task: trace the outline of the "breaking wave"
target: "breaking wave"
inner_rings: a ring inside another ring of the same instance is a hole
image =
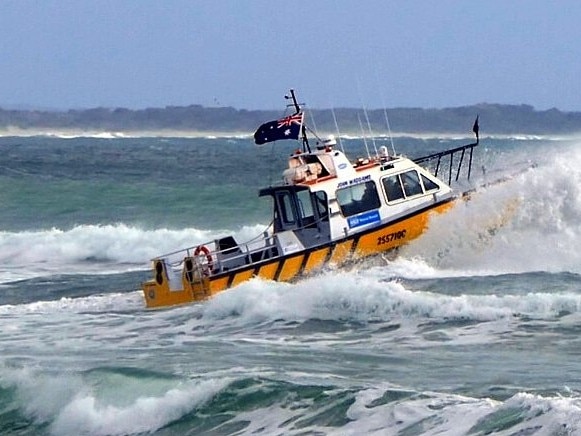
[[[571,391],[543,395],[523,392],[510,393],[504,398],[478,398],[452,393],[414,390],[386,382],[374,386],[342,387],[339,380],[330,380],[325,384],[286,381],[271,374],[238,376],[232,371],[228,374],[213,374],[205,378],[178,377],[157,372],[117,367],[104,367],[63,375],[58,379],[26,370],[0,369],[0,400],[20,416],[20,422],[27,422],[32,431],[57,435],[126,435],[158,432],[208,434],[296,434],[313,433],[333,435],[435,434],[577,434],[581,429],[581,395]]]
[[[440,269],[463,269],[472,274],[501,274],[539,271],[581,273],[581,151],[571,149],[559,154],[545,155],[542,163],[500,183],[482,188],[472,195],[470,201],[461,203],[444,215],[434,217],[427,233],[401,251],[404,256],[410,258],[419,257],[433,267]]]
[[[227,234],[234,234],[239,241],[250,240],[265,230],[266,225],[246,226],[236,231],[213,231],[190,228],[175,230],[167,229],[145,230],[123,224],[115,225],[80,225],[69,230],[53,229],[42,231],[0,232],[0,283],[58,273],[74,274],[83,273],[115,273],[148,268],[150,259],[161,254],[197,245]]]

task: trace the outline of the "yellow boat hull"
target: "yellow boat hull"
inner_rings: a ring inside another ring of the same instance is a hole
[[[184,270],[181,277],[181,289],[170,289],[166,268],[159,268],[155,278],[142,284],[147,308],[158,308],[184,304],[206,300],[220,292],[235,286],[254,277],[259,277],[266,280],[289,281],[303,275],[317,271],[327,264],[341,265],[350,260],[389,251],[401,246],[420,236],[428,227],[430,215],[434,213],[442,213],[453,205],[453,200],[418,212],[394,222],[365,231],[325,245],[249,265],[241,268],[192,281]]]

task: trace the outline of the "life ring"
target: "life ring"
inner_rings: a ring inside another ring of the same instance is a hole
[[[213,268],[213,259],[209,250],[206,246],[202,245],[201,245],[196,248],[194,252],[194,256],[201,256],[199,255],[205,256],[207,262],[204,264],[202,264],[202,271],[204,275],[209,276]]]

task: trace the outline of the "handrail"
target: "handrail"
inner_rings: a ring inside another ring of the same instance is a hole
[[[210,246],[215,245],[215,240],[205,242],[192,246],[184,248],[157,256],[150,260],[154,261],[160,259],[167,258],[171,256],[185,252],[190,256],[190,252],[201,246]],[[269,223],[269,224],[262,233],[244,242],[237,244],[238,248],[260,240],[261,237],[264,241],[270,237],[273,237],[273,235],[264,236],[266,231],[273,226],[274,220]],[[211,254],[220,253],[229,249],[224,250],[211,250]]]
[[[454,154],[461,152],[460,160],[456,169],[455,181],[458,181],[462,166],[464,157],[467,150],[470,151],[468,167],[468,172],[467,179],[470,179],[473,156],[473,151],[474,147],[479,146],[478,142],[471,144],[469,144],[452,149],[413,159],[414,163],[419,164],[431,161],[437,159],[436,168],[434,174],[437,178],[442,158],[446,156],[450,156],[449,172],[448,177],[448,184],[450,184],[452,180],[452,174],[454,163]]]
[[[476,142],[444,151],[413,159],[414,163],[419,164],[431,161],[437,159],[437,161],[434,175],[437,178],[442,158],[446,156],[450,156],[448,180],[448,185],[450,185],[452,180],[452,173],[454,154],[461,152],[460,161],[456,170],[456,174],[455,181],[458,181],[462,166],[464,157],[466,150],[470,149],[470,154],[468,166],[468,172],[467,179],[470,179],[474,147],[479,146],[479,131],[478,116],[477,116],[472,129],[476,137]]]
[[[195,255],[195,250],[202,246],[208,247],[209,255],[213,257],[213,273],[221,270],[223,262],[241,259],[250,259],[253,254],[262,252],[277,245],[277,233],[268,233],[268,229],[272,227],[274,221],[268,225],[263,233],[242,243],[238,243],[232,247],[225,248],[222,250],[217,250],[217,240],[215,240],[189,247],[164,254],[152,259],[153,261],[162,260],[169,263],[173,267],[183,264],[185,258],[190,258],[194,262],[196,270],[202,270],[206,254]],[[316,220],[300,228],[306,228],[310,226],[317,225],[325,220],[321,216]],[[175,256],[185,253],[185,256],[175,260]],[[229,254],[232,249],[239,250],[239,252]],[[257,246],[262,242],[264,246]]]

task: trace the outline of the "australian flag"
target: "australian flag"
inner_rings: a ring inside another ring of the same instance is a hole
[[[255,143],[259,145],[278,140],[287,139],[298,139],[303,121],[304,113],[300,112],[293,115],[288,116],[279,120],[269,122],[261,125],[254,134]]]

